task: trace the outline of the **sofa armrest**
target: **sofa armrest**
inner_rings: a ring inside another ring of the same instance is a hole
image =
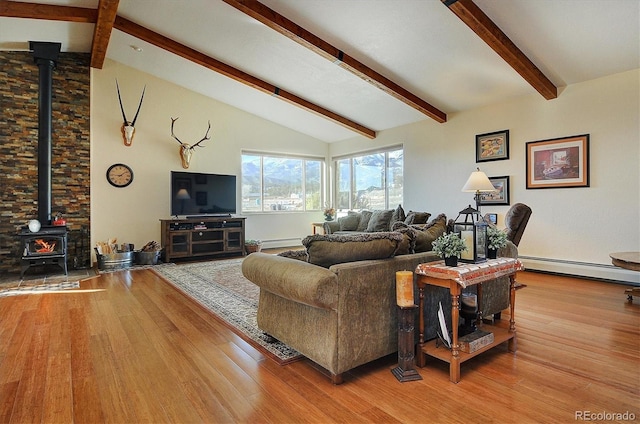
[[[259,286],[261,290],[265,290],[287,299],[306,304],[313,307],[336,310],[338,303],[337,277],[335,273],[324,268],[298,260],[264,253],[258,252],[247,255],[242,264],[242,272],[247,279]]]
[[[325,221],[323,225],[323,227],[325,234],[332,234],[338,231],[340,231],[340,225],[337,220],[333,221]]]

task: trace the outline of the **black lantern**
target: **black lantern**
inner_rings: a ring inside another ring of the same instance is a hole
[[[455,221],[453,231],[459,234],[461,238],[465,243],[467,249],[460,254],[460,261],[470,263],[478,263],[486,261],[487,257],[487,224],[480,215],[479,211],[473,208],[469,205],[466,209],[460,211],[458,216]]]

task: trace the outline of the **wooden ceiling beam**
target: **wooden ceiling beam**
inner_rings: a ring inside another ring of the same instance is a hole
[[[98,14],[97,10],[93,9],[77,7],[52,5],[44,4],[19,2],[15,1],[2,0],[0,3],[0,16],[5,17],[40,19],[63,21],[83,23],[96,23]]]
[[[547,100],[557,99],[557,88],[538,68],[507,36],[472,0],[440,0],[471,29]]]
[[[119,3],[119,0],[99,0],[97,21],[94,29],[91,54],[91,68],[102,69],[104,62],[111,34],[115,20]]]
[[[302,45],[325,58],[334,62],[388,94],[435,120],[440,123],[446,122],[446,114],[422,99],[350,56],[346,54],[336,47],[325,41],[259,2],[255,0],[223,0],[228,4],[266,25],[281,34]]]
[[[301,98],[280,88],[204,54],[126,19],[120,16],[116,16],[114,24],[115,28],[132,36],[156,46],[197,64],[226,76],[234,80],[271,95],[275,96],[296,106],[321,116],[368,138],[372,139],[376,137],[376,132],[344,117]]]

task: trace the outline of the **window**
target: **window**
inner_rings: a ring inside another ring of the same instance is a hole
[[[288,156],[277,156],[258,153],[243,152],[242,157],[242,212],[295,211],[316,211],[322,209],[323,176],[324,172],[324,160],[320,159]]]
[[[402,146],[395,146],[388,149],[335,159],[336,185],[336,197],[335,202],[336,208],[340,210],[383,209],[390,209],[403,202],[403,151]]]

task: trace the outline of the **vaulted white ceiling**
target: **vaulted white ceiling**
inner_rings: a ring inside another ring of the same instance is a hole
[[[261,0],[264,5],[400,86],[447,115],[524,95],[536,95],[543,101],[548,101],[440,0]],[[406,124],[432,118],[313,51],[274,30],[221,0],[119,0],[117,15],[311,103],[376,132]],[[556,88],[633,69],[640,68],[640,0],[474,0],[476,4]],[[331,142],[358,136],[352,129],[169,52],[117,29],[112,29],[105,57],[167,80],[318,139]],[[63,51],[91,52],[95,24],[7,17],[0,14],[0,50],[23,50],[29,41],[61,41]],[[98,9],[98,0],[41,0],[27,2]]]

